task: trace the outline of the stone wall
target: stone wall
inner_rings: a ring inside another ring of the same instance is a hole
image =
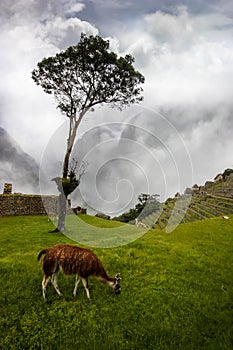
[[[10,216],[33,215],[45,215],[49,211],[57,213],[58,211],[58,197],[56,196],[37,195],[15,194],[0,194],[0,216]]]

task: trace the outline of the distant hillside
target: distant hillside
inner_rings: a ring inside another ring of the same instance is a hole
[[[24,152],[14,139],[9,135],[7,131],[0,127],[0,184],[2,189],[5,182],[9,182],[13,184],[13,191],[28,193],[27,192],[35,193],[39,193],[39,167],[35,160],[31,156]],[[3,191],[0,189],[1,193]]]
[[[170,225],[174,220],[174,223],[179,222],[183,223],[196,221],[217,216],[225,216],[233,214],[233,170],[228,172],[225,172],[216,176],[215,181],[207,181],[204,186],[195,185],[190,189],[186,189],[185,193],[181,195],[178,192],[175,197],[167,199],[165,203],[163,203],[160,215],[153,222],[154,214],[151,215],[142,220],[147,226],[152,226],[162,228],[164,228],[170,219]],[[189,203],[190,193],[192,195]]]

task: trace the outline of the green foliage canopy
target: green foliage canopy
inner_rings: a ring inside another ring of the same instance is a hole
[[[36,84],[41,86],[47,94],[54,94],[57,103],[57,107],[68,117],[72,118],[77,113],[85,112],[97,104],[107,103],[120,108],[124,105],[140,102],[144,99],[141,95],[142,89],[139,84],[144,83],[144,76],[133,68],[134,58],[130,55],[118,58],[114,52],[109,52],[109,41],[103,39],[99,36],[87,36],[81,33],[81,38],[78,44],[70,47],[65,51],[58,53],[53,57],[45,58],[38,63],[37,67],[32,73],[32,78]]]
[[[223,175],[224,181],[228,175],[229,176],[232,172],[233,174],[233,169],[229,168],[225,169],[225,170],[223,174]]]
[[[160,210],[161,206],[160,202],[158,200],[159,195],[157,194],[149,195],[151,194],[145,194],[143,193],[138,196],[138,201],[140,202],[136,204],[134,208],[128,209],[130,210],[126,212],[117,217],[113,218],[113,220],[124,222],[129,222],[135,220],[137,217],[140,221],[141,220],[150,215]]]

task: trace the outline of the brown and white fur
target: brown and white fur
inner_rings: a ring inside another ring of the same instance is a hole
[[[95,276],[101,282],[108,285],[114,289],[116,294],[120,294],[119,274],[114,278],[108,276],[101,262],[95,254],[90,250],[71,245],[62,244],[58,244],[47,249],[41,251],[38,256],[38,261],[40,260],[42,255],[45,255],[42,261],[42,269],[44,273],[42,284],[42,289],[43,297],[46,298],[46,287],[50,279],[57,293],[61,296],[61,293],[58,286],[57,279],[59,271],[61,271],[67,275],[76,275],[75,285],[73,293],[74,297],[76,294],[78,285],[81,279],[86,292],[87,298],[90,299],[90,295],[88,285],[88,276]]]
[[[138,227],[147,228],[146,224],[144,224],[144,223],[140,221],[136,218],[135,221],[136,226]]]

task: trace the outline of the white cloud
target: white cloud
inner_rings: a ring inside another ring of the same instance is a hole
[[[218,107],[209,119],[202,115],[202,118],[184,135],[184,139],[190,153],[193,165],[197,183],[202,184],[207,180],[212,180],[217,173],[222,172],[227,168],[232,168],[233,164],[232,157],[232,136],[233,131],[232,116],[232,111],[222,106],[223,107]]]
[[[139,30],[129,36],[124,35],[123,41],[128,40],[128,48],[125,42],[126,51],[130,51],[136,58],[136,64],[146,76],[146,101],[150,106],[152,101],[158,105],[175,104],[181,105],[197,103],[206,104],[231,103],[231,99],[233,75],[233,20],[223,15],[190,15],[185,7],[181,7],[173,14],[169,14],[159,11],[155,13],[145,16],[145,21],[147,25],[147,29],[140,37]],[[131,38],[134,34],[134,40]]]
[[[3,10],[1,14],[0,39],[0,73],[1,77],[0,90],[1,99],[0,110],[1,125],[6,128],[9,132],[20,144],[24,149],[38,160],[46,142],[54,131],[64,119],[56,109],[56,105],[52,96],[47,96],[42,89],[36,86],[31,78],[31,72],[35,67],[38,61],[47,56],[53,55],[61,49],[77,43],[82,32],[89,34],[97,34],[98,30],[90,24],[77,18],[67,18],[54,15],[56,2],[53,1],[45,2],[45,6],[48,10],[49,4],[53,12],[48,12],[45,17],[42,5],[43,1],[39,3],[41,7],[35,6],[34,1],[27,1],[27,5],[22,1],[11,1],[12,6],[8,9],[7,4],[3,2]],[[66,6],[72,10],[72,4],[66,2]],[[57,12],[61,12],[58,1]]]
[[[185,51],[195,45],[203,41],[216,42],[230,40],[232,43],[232,30],[233,20],[226,15],[219,13],[213,13],[193,15],[188,12],[187,7],[183,6],[178,6],[173,13],[166,13],[159,11],[145,16],[145,20],[148,32],[149,32],[156,42],[167,45],[174,50],[182,51],[182,49]]]
[[[47,39],[56,46],[62,49],[68,48],[66,47],[76,44],[79,40],[80,36],[82,32],[86,33],[88,35],[94,35],[98,34],[98,30],[92,25],[86,21],[82,21],[78,18],[74,18],[64,19],[60,17],[56,17],[46,23],[44,30],[46,34]]]
[[[194,181],[202,183],[227,167],[232,167],[232,156],[233,140],[231,136],[233,132],[232,116],[233,106],[232,94],[233,90],[233,19],[223,14],[218,13],[192,14],[185,7],[180,7],[172,13],[166,13],[159,11],[145,16],[146,28],[142,25],[129,33],[119,33],[118,39],[119,43],[114,46],[120,48],[125,52],[129,52],[135,56],[135,63],[137,67],[146,77],[144,106],[148,106],[162,112],[164,116],[176,127],[177,131],[184,140],[188,148],[194,168]],[[166,130],[161,127],[162,123],[154,119],[155,127],[159,135],[164,135],[164,141],[172,151],[176,149],[176,142],[170,142]],[[150,126],[144,117],[140,116],[141,123],[148,127]],[[164,168],[168,169],[168,164],[161,158]],[[176,159],[179,159],[179,149],[176,153]],[[149,130],[153,130],[153,126],[151,125]],[[183,183],[189,178],[187,176]],[[157,149],[156,154],[160,154]]]
[[[161,43],[170,45],[174,49],[179,49],[183,46],[187,47],[187,45],[193,44],[189,41],[193,38],[193,27],[186,9],[185,7],[178,8],[178,13],[172,14],[164,13],[160,11],[145,16],[145,20],[147,24],[149,33],[154,36],[155,40]]]
[[[129,27],[125,24],[124,30],[120,27],[114,30],[115,36],[110,39],[111,49],[123,55],[129,52],[135,56],[135,65],[146,77],[144,105],[159,110],[177,128],[177,132],[185,141],[191,155],[196,175],[195,183],[210,175],[211,168],[218,172],[225,166],[233,166],[230,161],[233,144],[231,134],[232,130],[233,52],[233,20],[222,13],[191,14],[186,7],[178,7],[172,12],[157,11],[131,21]],[[51,136],[64,119],[57,110],[52,96],[48,96],[31,80],[31,72],[41,58],[52,55],[68,46],[77,43],[80,33],[97,34],[99,30],[87,21],[73,16],[84,9],[84,3],[71,0],[30,1],[20,0],[1,1],[1,3],[2,11],[0,30],[0,72],[1,76],[0,89],[1,98],[0,113],[2,124],[27,152],[38,159]],[[175,152],[177,161],[182,165],[182,155],[173,134],[169,132],[162,122],[152,117],[148,118],[142,114],[139,118],[134,118],[134,123],[152,130],[163,139],[164,144]],[[101,108],[86,118],[81,125],[81,131],[105,121],[128,121],[132,115],[130,111],[122,113],[105,108]],[[104,18],[105,3],[108,14],[111,7],[116,11],[129,6],[133,2],[107,2],[97,1],[97,5],[101,5],[101,14]],[[164,173],[169,169],[168,159],[160,146],[154,149]],[[146,172],[150,169],[149,158],[145,158]],[[177,187],[175,181],[168,192],[175,191]],[[209,161],[214,165],[208,168]],[[183,181],[186,185],[187,176]],[[146,139],[139,141],[147,143]]]
[[[80,12],[85,8],[85,4],[83,3],[76,3],[72,5],[71,6],[66,12],[68,14],[72,14]]]

